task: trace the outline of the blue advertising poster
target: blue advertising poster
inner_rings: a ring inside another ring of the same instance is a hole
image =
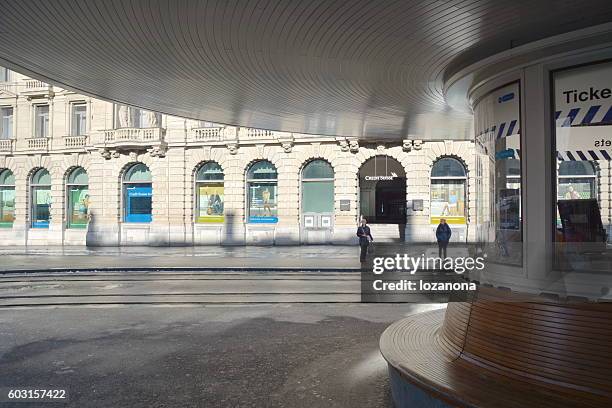
[[[255,182],[249,184],[249,194],[248,223],[278,223],[277,208],[277,187],[276,182]]]
[[[152,186],[135,186],[126,188],[126,207],[125,222],[142,223],[147,223],[152,221]]]

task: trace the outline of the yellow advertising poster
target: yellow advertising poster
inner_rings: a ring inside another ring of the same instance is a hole
[[[466,224],[465,209],[465,187],[464,183],[442,182],[431,185],[431,224],[438,224],[441,218],[445,218],[448,224]]]
[[[200,186],[198,191],[199,195],[197,214],[197,223],[220,223],[224,222],[224,189],[223,185],[207,185],[205,186]]]

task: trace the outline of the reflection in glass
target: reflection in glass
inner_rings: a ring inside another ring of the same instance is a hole
[[[488,257],[488,261],[512,265],[522,265],[523,253],[523,242],[522,229],[523,225],[522,206],[520,111],[519,106],[520,97],[519,82],[492,91],[477,102],[474,109],[476,126],[476,205],[477,239]]]
[[[612,251],[608,243],[610,235],[612,215],[611,198],[609,194],[612,174],[611,165],[612,147],[612,139],[610,131],[612,123],[612,101],[608,99],[594,100],[568,97],[568,89],[580,94],[590,90],[605,89],[609,87],[609,79],[612,74],[612,62],[595,64],[562,70],[553,73],[555,108],[554,112],[555,124],[554,135],[558,168],[555,186],[556,212],[554,266],[556,270],[610,272],[612,268]]]

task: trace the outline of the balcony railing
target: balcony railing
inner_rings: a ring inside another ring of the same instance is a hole
[[[28,93],[48,92],[50,89],[50,85],[44,82],[38,80],[32,79],[27,79],[22,82],[22,91]]]
[[[123,128],[104,131],[104,143],[117,145],[128,144],[145,145],[149,143],[155,143],[163,141],[164,129],[157,127],[155,128]]]
[[[0,152],[9,153],[11,153],[13,150],[13,139],[0,139]]]
[[[68,136],[64,137],[64,147],[67,148],[80,148],[86,146],[87,144],[88,137],[85,135],[81,135],[77,136]]]
[[[6,91],[12,93],[17,93],[17,84],[13,82],[0,82],[0,90],[2,91]]]
[[[28,90],[39,88],[45,88],[49,85],[43,82],[38,80],[31,79],[25,81],[25,89]]]
[[[239,138],[254,139],[264,139],[271,138],[275,132],[268,130],[258,129],[252,128],[239,128]]]
[[[43,137],[38,137],[36,138],[31,138],[27,139],[27,149],[30,150],[48,150],[49,144],[49,138]]]
[[[193,140],[198,141],[208,142],[217,141],[222,141],[223,137],[222,130],[224,128],[218,127],[216,128],[198,128],[192,129]]]

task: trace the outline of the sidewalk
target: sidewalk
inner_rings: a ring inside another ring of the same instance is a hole
[[[246,269],[267,270],[277,269],[354,271],[360,268],[359,257],[359,246],[346,246],[314,245],[312,246],[237,246],[159,247],[98,247],[94,248],[74,247],[0,247],[0,272],[21,271],[70,270],[129,270],[162,269],[209,270]],[[436,250],[431,245],[399,244],[380,244],[375,245],[372,256],[388,256],[395,253],[407,253],[415,256]],[[449,248],[449,256],[465,249],[459,248]]]

